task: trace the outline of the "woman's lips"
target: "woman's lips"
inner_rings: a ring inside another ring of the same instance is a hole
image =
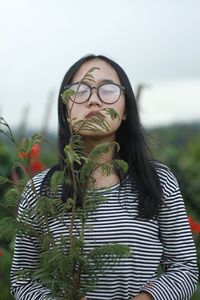
[[[97,112],[96,111],[92,111],[90,112],[85,116],[86,118],[94,116]]]
[[[88,113],[85,117],[87,118],[93,116],[98,113],[98,111],[92,111]],[[99,112],[99,113],[100,113],[101,112]]]

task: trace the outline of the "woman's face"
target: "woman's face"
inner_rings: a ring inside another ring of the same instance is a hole
[[[92,116],[88,116],[99,111],[104,115],[105,120],[109,125],[109,132],[105,131],[101,132],[102,133],[86,130],[80,130],[79,135],[91,137],[104,136],[108,135],[114,140],[116,132],[125,116],[125,98],[124,93],[122,90],[119,100],[112,104],[106,104],[100,100],[97,94],[97,90],[93,89],[89,100],[83,103],[74,103],[69,99],[67,104],[68,114],[71,108],[71,115],[72,125],[76,122],[81,120],[85,120]],[[94,82],[86,80],[83,82],[92,87],[96,87],[100,86],[103,82],[111,82],[116,84],[121,85],[119,78],[116,72],[110,64],[101,59],[91,59],[90,61],[84,62],[73,78],[72,83],[80,82],[89,70],[94,67],[98,68],[93,71],[92,74],[94,78]],[[120,115],[116,119],[112,120],[110,116],[103,110],[101,110],[105,108],[112,108]]]

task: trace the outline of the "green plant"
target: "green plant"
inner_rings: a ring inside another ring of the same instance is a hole
[[[98,280],[98,276],[103,273],[105,269],[117,263],[121,257],[130,255],[130,250],[126,245],[112,244],[107,244],[93,249],[88,253],[84,251],[85,241],[84,237],[86,226],[86,222],[90,214],[95,211],[99,204],[107,199],[96,191],[96,181],[92,175],[95,169],[99,169],[105,176],[109,176],[116,168],[122,173],[126,173],[128,166],[124,161],[116,159],[108,162],[101,162],[100,157],[112,148],[119,151],[119,145],[115,142],[102,144],[94,147],[88,154],[84,143],[81,138],[80,131],[85,130],[102,132],[109,131],[109,124],[104,117],[102,111],[112,119],[118,118],[118,114],[111,108],[106,108],[89,118],[75,122],[71,117],[72,105],[69,112],[69,116],[68,120],[70,129],[71,137],[69,144],[65,146],[64,153],[65,168],[54,173],[52,177],[48,193],[42,194],[37,191],[34,184],[34,179],[31,177],[26,185],[30,172],[28,172],[31,161],[31,152],[34,144],[41,142],[42,138],[38,135],[33,135],[32,138],[25,139],[18,145],[8,124],[1,117],[1,123],[5,129],[1,131],[5,135],[14,143],[24,160],[26,168],[20,163],[15,164],[15,168],[17,167],[21,169],[24,176],[13,185],[12,181],[4,177],[0,177],[0,184],[10,184],[10,188],[5,196],[4,206],[8,209],[13,206],[18,205],[23,191],[30,191],[35,194],[36,201],[36,205],[25,210],[23,214],[19,215],[17,221],[11,209],[10,215],[0,221],[0,232],[10,240],[16,233],[21,236],[26,235],[37,238],[40,242],[42,250],[37,268],[20,271],[18,275],[21,278],[30,278],[38,280],[51,290],[51,295],[57,299],[70,300],[80,300],[89,291],[93,290]],[[61,236],[58,242],[54,240],[49,225],[49,218],[53,218],[58,220],[67,228],[64,216],[70,218],[69,234],[67,237]],[[70,186],[73,192],[66,202],[61,201],[60,187],[64,184]],[[42,223],[43,232],[39,232],[32,227],[29,221],[32,217],[37,222]],[[70,90],[66,90],[61,97],[65,104],[74,92]],[[87,79],[93,81],[92,73],[94,69],[92,69],[84,76],[83,80]],[[82,207],[78,206],[78,202],[81,197],[82,201]]]

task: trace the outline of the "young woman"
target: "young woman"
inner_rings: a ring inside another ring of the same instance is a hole
[[[103,143],[117,141],[121,147],[118,153],[112,148],[101,156],[99,162],[109,161],[116,157],[126,161],[129,167],[126,175],[123,179],[117,169],[108,176],[104,176],[99,168],[95,169],[92,175],[100,192],[106,196],[106,201],[100,204],[95,212],[92,234],[86,230],[85,235],[86,246],[89,250],[93,247],[102,245],[108,242],[125,244],[129,246],[133,253],[131,257],[123,258],[119,265],[114,266],[101,275],[94,291],[85,295],[87,300],[178,300],[189,300],[195,289],[198,275],[196,261],[196,253],[182,198],[176,178],[167,167],[153,161],[150,157],[147,149],[135,99],[130,83],[123,69],[115,62],[104,56],[89,55],[76,62],[69,70],[64,77],[59,94],[58,109],[59,125],[58,142],[60,157],[58,165],[36,176],[34,180],[36,190],[40,191],[42,187],[48,185],[51,177],[55,170],[63,170],[65,166],[64,156],[64,146],[69,143],[70,135],[68,120],[69,111],[74,123],[91,117],[101,111],[105,120],[109,125],[109,131],[98,132],[82,129],[80,134],[88,152],[96,146]],[[50,292],[38,282],[18,280],[16,276],[17,270],[25,268],[36,268],[39,249],[37,241],[27,236],[22,238],[17,235],[11,275],[12,292],[16,299],[37,300],[42,299]],[[28,191],[24,196],[19,209],[19,215],[23,213],[24,209],[35,204],[34,196]],[[73,89],[78,92],[75,98],[71,97],[67,104],[63,103],[61,96],[66,87]],[[117,112],[119,117],[113,120],[105,112],[104,108],[112,108]],[[95,66],[93,73],[94,81],[88,80],[81,81],[85,74]],[[62,234],[64,229],[57,224],[51,228],[54,235]],[[62,189],[62,196],[65,200],[71,191],[65,185]],[[158,276],[158,269],[161,264],[163,272]],[[40,225],[33,223],[36,228]]]

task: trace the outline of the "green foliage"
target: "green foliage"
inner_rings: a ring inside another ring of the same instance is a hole
[[[62,99],[64,104],[67,104],[67,102],[70,97],[75,95],[75,92],[72,90],[68,89],[64,91],[61,95]]]
[[[17,204],[15,203],[21,199],[21,189],[19,188],[15,189],[17,188],[11,188],[5,193],[4,202],[5,206],[9,208],[9,207],[13,207]]]
[[[51,179],[51,183],[50,184],[51,188],[55,193],[58,190],[59,186],[64,184],[65,180],[64,179],[64,172],[62,171],[55,171]]]
[[[117,118],[119,119],[119,115],[118,114],[113,108],[109,107],[103,109],[101,109],[107,113],[105,114],[108,114],[111,118],[113,120]]]
[[[110,162],[108,163],[99,164],[98,161],[98,160],[102,155],[103,154],[107,153],[112,148],[116,146],[119,148],[118,144],[115,142],[111,142],[113,143],[106,143],[98,145],[94,148],[92,149],[87,158],[85,158],[85,162],[81,170],[80,175],[81,182],[86,182],[92,174],[93,171],[100,166],[102,171],[105,176],[107,176],[111,174],[111,172],[110,168],[111,164]]]
[[[91,151],[87,157],[83,157],[83,151],[75,152],[73,148],[73,142],[65,147],[66,161],[67,168],[71,170],[71,180],[66,180],[65,171],[56,171],[52,177],[51,181],[50,190],[51,197],[34,194],[37,199],[35,208],[25,211],[24,215],[20,217],[18,221],[17,232],[23,234],[25,233],[31,236],[37,236],[40,241],[43,251],[40,258],[37,270],[24,270],[18,274],[23,278],[28,276],[41,281],[47,287],[51,288],[53,296],[64,299],[71,300],[81,299],[87,291],[94,289],[98,279],[98,275],[102,273],[109,264],[115,265],[121,257],[130,255],[128,247],[123,245],[113,244],[108,244],[93,250],[87,254],[84,254],[84,233],[86,220],[91,212],[95,211],[99,204],[107,200],[101,195],[94,190],[95,181],[88,181],[94,169],[100,166],[102,171],[105,176],[109,176],[115,167],[113,166],[122,167],[122,171],[128,170],[126,163],[115,159],[112,166],[112,162],[98,164],[98,160],[102,154],[107,153],[112,147],[119,149],[119,146],[115,143],[108,143],[97,146]],[[59,219],[64,223],[64,216],[67,212],[71,221],[68,238],[60,237],[59,243],[55,243],[48,224],[49,218]],[[67,203],[63,203],[60,198],[59,188],[63,183],[72,184],[74,191],[74,198],[69,198]],[[42,222],[47,231],[47,234],[35,232],[30,228],[28,220],[32,218],[37,222]],[[83,189],[81,195],[84,207],[80,208],[76,206],[78,191],[78,186],[87,186],[91,189]],[[81,166],[79,172],[74,168],[74,161]],[[79,139],[77,138],[75,143],[77,148]],[[76,226],[76,222],[80,222],[81,227]],[[30,181],[29,187],[30,189],[32,184]],[[76,177],[77,172],[81,174]],[[75,138],[70,141],[74,142]]]
[[[13,237],[14,236],[16,231],[15,232],[16,226],[16,220],[12,217],[6,217],[0,220],[0,238],[1,240],[3,239],[7,239],[5,240],[11,241]]]
[[[30,138],[23,138],[18,148],[20,153],[26,157],[27,154],[28,158],[31,152],[31,150],[34,144],[40,144],[42,140],[42,139],[41,135],[37,134],[35,134]]]
[[[12,183],[12,181],[7,178],[0,176],[0,184],[8,183]]]
[[[109,132],[109,125],[101,111],[98,111],[97,113],[88,118],[81,120],[78,121],[73,124],[73,130],[78,133],[79,133],[84,130],[87,131],[92,131],[97,133],[102,134],[102,132]]]
[[[18,275],[21,278],[30,278],[38,280],[51,290],[51,296],[64,300],[80,300],[89,291],[94,289],[98,280],[98,276],[102,274],[109,267],[118,263],[122,257],[130,256],[130,254],[128,246],[117,244],[106,244],[101,247],[95,248],[88,253],[85,253],[85,229],[93,230],[87,227],[86,222],[91,213],[95,211],[100,204],[107,200],[103,196],[96,191],[96,182],[92,175],[94,171],[98,168],[104,176],[110,176],[115,169],[122,172],[126,172],[128,167],[126,163],[116,159],[108,162],[102,162],[100,157],[111,150],[118,151],[120,146],[116,143],[107,143],[94,147],[88,155],[84,144],[79,134],[81,130],[88,130],[100,133],[105,132],[109,132],[109,124],[104,115],[103,110],[88,118],[76,122],[71,120],[71,114],[73,104],[69,114],[69,121],[71,136],[70,143],[66,145],[64,151],[65,169],[61,171],[56,171],[51,178],[51,182],[46,195],[38,194],[31,178],[26,186],[24,194],[31,193],[36,198],[36,205],[25,209],[23,213],[19,215],[17,220],[11,211],[8,217],[2,219],[0,223],[0,232],[5,234],[10,241],[16,233],[22,236],[37,237],[40,243],[42,250],[38,264],[37,269],[21,270]],[[18,144],[8,124],[3,119],[3,124],[6,128],[6,132],[3,132],[16,146],[24,159],[26,166],[30,161],[32,148],[35,143],[41,142],[42,137],[38,135],[34,135],[30,138],[25,138]],[[24,180],[20,180],[13,185],[12,181],[0,176],[1,184],[10,184],[10,187],[5,195],[4,204],[7,210],[11,207],[18,206],[24,186]],[[71,224],[67,228],[69,232],[67,238],[61,235],[59,241],[55,240],[49,227],[49,218],[61,221],[65,226],[65,219],[66,215]],[[67,199],[66,204],[62,201],[60,192],[63,184],[69,185],[73,191],[73,195]],[[113,121],[119,115],[111,108],[107,108],[104,113],[110,116]],[[65,103],[73,93],[67,89],[61,96]],[[84,77],[83,80],[94,80],[92,73],[96,68],[92,68]],[[40,230],[36,230],[32,224],[32,220],[41,225]],[[82,207],[77,207],[78,197],[82,198]]]
[[[1,290],[0,296],[0,300],[10,300],[15,299],[10,295],[9,288],[10,269],[12,257],[11,252],[12,254],[12,250],[10,246],[10,244],[8,248],[6,247],[1,248],[0,250],[3,251],[3,256],[0,256],[0,292]]]

